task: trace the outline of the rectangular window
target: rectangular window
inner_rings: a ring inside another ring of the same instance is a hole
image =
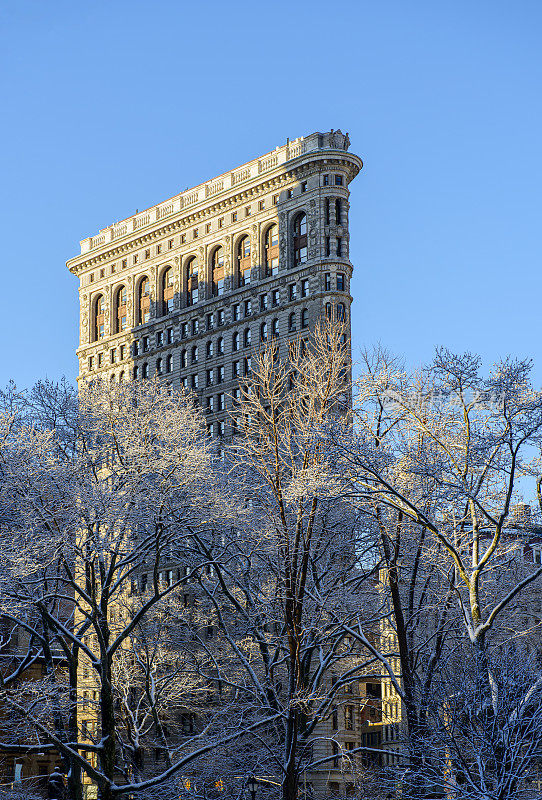
[[[206,318],[207,330],[212,330],[214,326],[214,315],[213,313],[209,313]]]
[[[156,254],[160,254],[162,249],[162,245],[161,244],[157,244],[156,249]]]
[[[111,349],[110,354],[110,363],[113,364],[116,362],[116,349]]]
[[[185,244],[186,242],[186,234],[182,234],[180,238],[180,242],[181,244]]]
[[[174,240],[173,238],[168,240],[168,248],[169,250],[173,249],[174,244]]]
[[[197,228],[193,230],[193,239],[197,239],[199,234],[199,232]]]
[[[144,352],[148,351],[149,347],[149,338],[148,336],[144,336],[142,341],[143,343],[143,352]]]
[[[224,382],[224,376],[225,378],[224,371],[224,366],[222,365],[217,368],[217,383],[220,384]]]
[[[209,386],[213,385],[213,369],[207,369],[206,372],[206,385]]]
[[[233,321],[238,321],[240,318],[240,305],[238,304],[234,304],[233,306],[232,313]]]
[[[302,193],[306,192],[307,187],[307,183],[306,181],[301,183],[301,191]]]
[[[246,317],[250,315],[251,313],[251,303],[250,299],[244,301],[244,316]]]
[[[98,356],[98,367],[101,367],[103,362],[103,353],[99,353]]]
[[[295,283],[294,284],[290,284],[288,288],[289,290],[289,300],[291,301],[296,300],[297,296],[297,287]]]
[[[191,323],[192,332],[192,336],[197,335],[198,331],[198,321],[197,319],[193,319]]]
[[[287,198],[290,199],[293,197],[293,191],[291,188],[287,190]]]
[[[273,205],[277,205],[278,204],[279,196],[280,195],[276,194],[272,196],[272,203]]]
[[[309,291],[309,279],[305,279],[301,281],[301,295],[303,298],[308,297]]]
[[[275,289],[272,293],[272,305],[274,306],[278,306],[280,301],[280,291],[279,289]]]
[[[122,262],[122,267],[123,269],[127,267],[127,259],[123,259]]]
[[[265,209],[265,202],[264,200],[260,200],[258,204],[258,208],[260,212],[261,211]]]
[[[159,347],[163,346],[164,338],[163,331],[158,331],[156,334],[156,346]]]
[[[94,281],[94,275],[92,272],[89,276],[89,283],[93,283]]]
[[[218,219],[218,227],[220,230],[223,226],[224,222],[224,218],[223,217]]]
[[[343,176],[338,174],[336,174],[335,177],[335,185],[342,186],[343,184]]]
[[[245,208],[245,217],[249,217],[251,214],[251,210],[250,206],[246,207]]]
[[[121,362],[125,357],[126,347],[123,343],[120,347],[120,358]]]
[[[225,421],[221,420],[217,422],[217,434],[220,438],[224,436],[224,422]]]
[[[191,385],[193,389],[197,389],[198,387],[198,374],[193,374],[191,377]]]
[[[208,396],[206,399],[206,407],[208,412],[212,412],[213,410],[213,396]]]
[[[342,257],[342,237],[337,237],[337,246],[336,253],[338,257]]]
[[[88,370],[91,371],[92,371],[93,367],[93,358],[94,357],[90,356],[88,358]]]
[[[330,291],[331,289],[331,273],[325,273],[325,291]]]
[[[187,338],[188,334],[189,326],[187,322],[183,322],[181,328],[181,337],[183,338]]]
[[[238,360],[233,362],[232,367],[232,377],[235,378],[239,377],[240,373],[240,360],[239,362]]]
[[[217,312],[217,327],[223,326],[224,324],[224,310],[220,308]]]
[[[207,234],[209,234],[211,231],[211,223],[207,223],[205,229]]]
[[[345,277],[344,273],[337,273],[336,282],[337,280],[337,291],[341,291],[341,292],[345,290]]]
[[[150,249],[146,249],[144,254],[145,260],[150,259]]]
[[[138,262],[138,254],[135,254],[133,257],[133,264],[137,264]]]
[[[217,410],[222,412],[225,408],[225,393],[221,393],[217,395]]]
[[[261,294],[259,299],[260,301],[259,305],[260,307],[260,311],[264,311],[267,310],[268,304],[268,298],[267,294]]]
[[[354,706],[345,706],[345,726],[346,730],[353,730],[354,726]]]
[[[331,237],[327,236],[325,238],[325,255],[329,257],[331,253],[330,238]]]
[[[100,278],[103,278],[105,275],[105,271],[102,267],[102,269],[100,269]]]
[[[231,222],[233,223],[237,221],[237,212],[232,212],[231,217]]]
[[[116,271],[116,267],[115,264],[112,264],[111,267],[111,272],[113,275]]]
[[[329,174],[324,174],[323,177],[323,185],[325,186],[329,186],[330,184],[330,178]]]

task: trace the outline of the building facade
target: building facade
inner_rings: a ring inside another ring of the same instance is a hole
[[[362,168],[361,158],[348,152],[348,135],[333,131],[301,137],[256,159],[107,228],[81,242],[81,253],[66,264],[79,279],[80,309],[79,381],[97,377],[120,381],[158,376],[176,388],[181,385],[195,392],[207,414],[210,431],[216,435],[229,435],[226,414],[240,378],[249,373],[252,358],[262,344],[273,338],[278,342],[281,357],[287,358],[288,343],[309,331],[323,313],[350,322],[352,264],[349,258],[349,184]]]

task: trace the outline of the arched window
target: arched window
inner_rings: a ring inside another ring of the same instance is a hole
[[[300,213],[295,217],[293,228],[293,246],[294,266],[304,262],[307,260],[307,225],[305,213]]]
[[[295,332],[296,330],[296,316],[295,312],[291,312],[288,318],[288,328],[289,332]]]
[[[210,359],[213,355],[213,344],[212,340],[209,340],[206,345],[206,357]]]
[[[246,328],[244,331],[243,337],[244,345],[245,348],[249,347],[251,343],[251,332],[250,328]]]
[[[219,296],[223,294],[224,288],[224,253],[222,247],[218,247],[213,251],[211,263],[211,271],[212,293],[213,296]]]
[[[162,298],[162,315],[167,315],[173,312],[174,298],[174,289],[173,270],[169,266],[164,272],[162,276],[161,288]]]
[[[332,307],[331,303],[326,303],[325,306],[325,312],[327,319],[331,320],[332,318]]]
[[[272,322],[272,335],[274,336],[278,336],[279,334],[279,320],[278,318],[274,318]]]
[[[187,364],[187,351],[182,349],[181,354],[181,368],[186,368]]]
[[[125,372],[123,371],[121,371],[119,375],[119,383],[123,383],[125,380]]]
[[[237,245],[237,255],[236,259],[237,263],[237,268],[238,286],[244,286],[250,284],[251,258],[251,254],[250,239],[248,235],[244,235],[239,241]]]
[[[224,340],[221,336],[217,341],[217,355],[223,355],[224,353]]]
[[[197,346],[194,345],[191,350],[191,363],[197,363],[198,361],[198,350]]]
[[[116,308],[114,324],[115,324],[115,333],[119,333],[127,329],[127,292],[126,287],[122,286],[117,289],[115,297],[115,308]]]
[[[156,372],[157,376],[162,374],[163,366],[163,362],[162,358],[158,358],[156,362]]]
[[[232,336],[232,350],[235,351],[239,350],[239,334],[238,332],[234,332]]]
[[[341,225],[342,219],[342,204],[340,199],[336,199],[335,204],[336,225]]]
[[[278,227],[275,223],[267,231],[265,237],[264,257],[265,259],[265,272],[266,276],[275,275],[278,273],[279,263],[279,250]]]
[[[173,358],[172,354],[169,354],[166,359],[166,372],[171,374],[172,370]]]
[[[301,315],[301,328],[307,328],[308,326],[308,311],[307,309],[303,309]]]
[[[267,341],[268,335],[268,329],[267,322],[263,322],[260,327],[260,340],[264,342]]]
[[[93,302],[92,327],[92,340],[96,341],[105,337],[105,325],[104,321],[105,317],[105,304],[103,295],[98,295]]]
[[[150,283],[148,277],[145,276],[140,280],[138,290],[138,324],[143,324],[149,322],[150,318]]]
[[[346,319],[346,312],[344,303],[338,303],[337,306],[337,320],[340,321],[345,321]]]
[[[199,290],[198,266],[196,257],[191,257],[185,266],[186,305],[191,306],[198,302]]]

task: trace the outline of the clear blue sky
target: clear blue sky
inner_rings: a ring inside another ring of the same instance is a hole
[[[120,0],[105,2],[4,0],[0,7],[2,226],[1,385],[13,377],[21,387],[42,376],[75,378],[78,310],[77,283],[63,263],[78,252],[79,240],[120,219],[284,143],[287,138],[339,127],[350,132],[351,149],[362,156],[366,166],[351,188],[351,257],[355,266],[353,328],[355,347],[379,340],[413,364],[429,359],[436,344],[480,352],[486,362],[508,353],[535,358],[537,382],[542,383],[541,302],[542,3],[507,0],[389,0],[322,2],[191,2]]]

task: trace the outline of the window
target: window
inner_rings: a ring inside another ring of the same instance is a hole
[[[138,254],[135,254],[133,257],[133,264],[137,264],[138,262]]]
[[[224,353],[224,340],[221,336],[217,341],[217,355],[223,355]]]
[[[289,300],[292,301],[296,300],[297,296],[297,287],[295,283],[294,284],[290,284],[288,288],[289,292]]]
[[[240,305],[238,304],[234,304],[232,310],[232,315],[233,321],[238,321],[240,318]]]
[[[199,235],[199,232],[197,228],[193,230],[193,239],[197,239]]]
[[[232,338],[232,351],[238,351],[239,349],[240,344],[239,331],[238,333],[237,331],[233,333]]]
[[[346,705],[344,710],[345,716],[345,726],[346,730],[354,730],[354,707],[350,705]]]
[[[147,352],[149,349],[149,336],[144,336],[142,339],[142,346],[143,352]]]
[[[305,329],[306,328],[308,327],[308,311],[307,309],[303,309],[301,315],[301,328]]]
[[[158,358],[156,362],[156,372],[157,376],[162,374],[163,366],[163,362],[162,358]]]
[[[325,287],[325,291],[330,291],[331,289],[331,273],[325,273],[324,279]]]
[[[194,345],[191,350],[191,363],[197,363],[198,361],[198,346]]]
[[[224,367],[225,366],[221,365],[217,368],[217,384],[220,384],[224,382],[225,375],[224,372]]]
[[[186,234],[182,234],[180,237],[180,242],[181,244],[185,244],[186,242]]]
[[[183,322],[181,328],[181,338],[187,338],[189,334],[189,327],[188,322]]]
[[[211,223],[207,223],[205,227],[205,231],[207,235],[208,234],[211,232]]]
[[[214,326],[214,313],[209,313],[211,314],[207,314],[206,323],[207,330],[212,330]]]
[[[258,210],[261,211],[265,209],[265,200],[260,200],[258,204]]]
[[[244,235],[239,241],[237,245],[236,267],[237,271],[237,286],[241,287],[250,284],[251,258],[251,254],[250,239],[248,235]]]
[[[267,310],[268,304],[268,299],[267,294],[261,294],[259,298],[259,305],[260,311],[264,311]]]
[[[278,306],[280,301],[280,291],[279,289],[275,289],[272,293],[272,306]]]
[[[296,317],[295,312],[291,312],[289,316],[288,321],[288,331],[291,332],[295,332],[296,330]]]
[[[211,263],[211,274],[212,296],[219,296],[223,294],[224,288],[224,253],[222,247],[218,247],[213,251]]]
[[[164,339],[163,332],[164,331],[158,331],[156,334],[156,346],[159,347],[163,346]]]
[[[309,279],[305,279],[301,281],[301,297],[304,298],[308,297],[309,293]]]
[[[330,225],[330,199],[326,197],[325,204],[325,225]]]
[[[150,249],[146,249],[144,253],[145,260],[148,260],[150,257]]]
[[[221,393],[217,395],[217,410],[222,412],[225,408],[225,393]]]
[[[224,222],[224,218],[223,217],[218,219],[218,227],[220,230],[223,226]]]
[[[243,344],[244,348],[246,348],[250,347],[251,343],[251,332],[250,328],[246,328],[244,331],[243,336]]]
[[[237,385],[232,391],[232,397],[235,402],[239,402],[240,401],[241,393],[240,389]]]
[[[167,343],[170,344],[173,342],[173,328],[170,327],[166,329],[167,337]]]
[[[121,361],[125,359],[126,351],[126,345],[122,344],[120,347],[120,359]]]
[[[188,389],[188,376],[184,376],[186,377],[183,377],[181,382],[184,389]]]
[[[266,322],[263,322],[260,327],[260,341],[264,342],[267,341],[268,335],[268,327]]]
[[[213,370],[212,368],[206,370],[206,386],[209,386],[213,385]]]
[[[249,300],[245,300],[244,303],[244,316],[246,317],[251,315],[251,301]]]
[[[115,318],[115,333],[119,333],[127,329],[127,292],[126,287],[122,286],[117,289],[115,297],[115,305],[116,309]]]
[[[193,389],[197,389],[198,387],[198,374],[193,374],[191,377],[191,385]]]
[[[149,367],[147,362],[144,362],[142,366],[142,378],[147,379],[149,376]]]
[[[306,192],[307,188],[307,183],[306,181],[301,183],[301,193],[302,193]]]
[[[332,306],[329,302],[325,304],[325,312],[327,319],[331,320],[332,318]]]
[[[196,257],[190,258],[185,267],[186,304],[188,307],[198,302],[199,291],[198,274],[198,269]]]
[[[162,315],[167,315],[172,313],[174,304],[174,289],[173,272],[170,266],[164,272],[162,276],[162,283],[161,287],[162,295]]]
[[[181,350],[180,365],[182,369],[186,368],[187,364],[187,353],[186,349]]]
[[[335,209],[336,225],[341,225],[342,221],[342,204],[340,199],[336,199],[335,204]]]
[[[104,322],[105,316],[105,304],[103,295],[98,295],[93,302],[92,340],[96,341],[105,337],[105,326]]]
[[[213,397],[209,395],[206,399],[206,408],[208,412],[212,412],[213,410]]]
[[[251,358],[249,357],[245,357],[244,360],[244,375],[247,376],[250,374],[251,366]]]
[[[103,364],[103,353],[99,353],[98,356],[98,367],[101,367]]]
[[[334,707],[332,715],[332,730],[337,731],[338,729],[338,709]]]
[[[332,755],[334,756],[333,761],[333,767],[338,769],[339,765],[339,756],[338,758],[339,751],[339,747],[337,742],[332,742]]]
[[[336,255],[339,257],[343,256],[342,255],[342,237],[337,237],[337,242]]]
[[[198,326],[198,321],[199,320],[195,319],[191,321],[191,332],[192,336],[194,336],[198,334],[199,324]]]
[[[206,358],[212,358],[213,354],[213,341],[209,340],[206,345]]]
[[[172,354],[169,354],[166,359],[166,373],[170,373],[172,372],[172,368],[173,358]]]
[[[240,361],[237,360],[232,363],[232,377],[235,378],[239,377],[240,373]]]
[[[293,197],[293,191],[291,188],[287,190],[287,198],[290,199]]]
[[[338,303],[337,306],[337,320],[340,321],[345,321],[346,319],[346,315],[345,304],[343,303]]]
[[[231,222],[233,223],[237,221],[237,212],[232,212],[231,217]]]
[[[133,356],[137,356],[139,353],[139,341],[134,341],[132,347],[133,352]]]
[[[304,262],[307,260],[307,232],[306,215],[302,213],[296,216],[293,227],[293,246],[294,266]]]
[[[123,269],[127,267],[127,259],[123,259],[122,262],[122,267]]]
[[[149,322],[150,318],[150,283],[148,277],[144,276],[139,282],[138,295],[138,324],[143,324]]]
[[[245,208],[245,217],[249,217],[251,214],[251,210],[250,206],[246,207]]]
[[[267,231],[265,235],[264,258],[265,276],[277,275],[279,267],[279,250],[278,227],[275,223]]]
[[[168,248],[169,250],[173,249],[174,244],[174,240],[173,238],[168,240]]]
[[[279,334],[279,322],[278,318],[274,318],[272,321],[272,335],[274,336],[278,336]]]
[[[325,254],[328,258],[331,254],[331,246],[330,237],[326,235],[325,240]]]
[[[217,327],[220,327],[224,325],[224,311],[223,309],[219,309],[216,313],[217,313]]]
[[[335,185],[342,186],[343,184],[343,176],[338,174],[336,174],[335,177]]]
[[[273,205],[277,205],[279,200],[279,196],[280,195],[276,194],[272,196],[272,203]]]
[[[324,174],[323,177],[323,185],[325,186],[329,186],[330,184],[330,178],[329,174]]]

